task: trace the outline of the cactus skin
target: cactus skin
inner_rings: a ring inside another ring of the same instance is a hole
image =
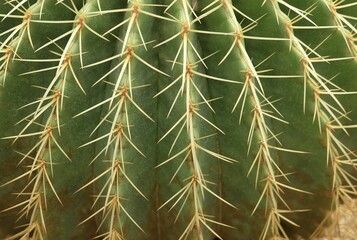
[[[273,239],[318,238],[327,227],[331,238],[337,220],[330,217],[343,203],[356,196],[357,122],[357,49],[356,34],[357,5],[354,1],[310,0],[303,1],[281,0],[199,0],[133,0],[129,1],[79,0],[28,0],[20,1],[0,0],[0,151],[0,239],[172,239]]]

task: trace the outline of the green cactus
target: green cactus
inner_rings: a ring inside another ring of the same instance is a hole
[[[352,0],[339,1],[329,0],[135,0],[123,1],[97,0],[0,0],[0,239],[191,239],[198,240],[229,239],[274,239],[319,238],[328,227],[329,238],[333,236],[338,218],[330,216],[343,204],[356,196],[357,166],[357,3]]]

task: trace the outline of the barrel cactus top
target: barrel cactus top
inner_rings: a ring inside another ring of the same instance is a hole
[[[203,240],[226,239],[232,240],[317,238],[326,234],[331,238],[338,233],[336,211],[357,195],[357,5],[353,0],[338,1],[328,0],[120,0],[0,0],[0,239],[48,239],[52,240],[101,239],[182,239]]]

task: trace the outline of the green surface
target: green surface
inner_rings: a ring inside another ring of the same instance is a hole
[[[211,240],[216,239],[288,239],[317,237],[330,222],[329,215],[343,202],[356,195],[357,121],[357,44],[355,40],[357,4],[350,0],[338,4],[328,0],[290,1],[286,0],[194,1],[183,0],[83,1],[56,0],[20,1],[0,0],[0,189],[0,227],[0,239],[163,239]]]

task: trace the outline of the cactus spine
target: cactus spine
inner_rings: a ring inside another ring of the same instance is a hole
[[[160,0],[105,1],[101,0],[0,0],[0,138],[0,239],[201,239],[272,239],[317,238],[326,233],[331,237],[336,233],[338,219],[330,216],[356,195],[357,123],[357,56],[356,37],[357,5],[354,1],[310,0],[296,2],[288,0]]]

